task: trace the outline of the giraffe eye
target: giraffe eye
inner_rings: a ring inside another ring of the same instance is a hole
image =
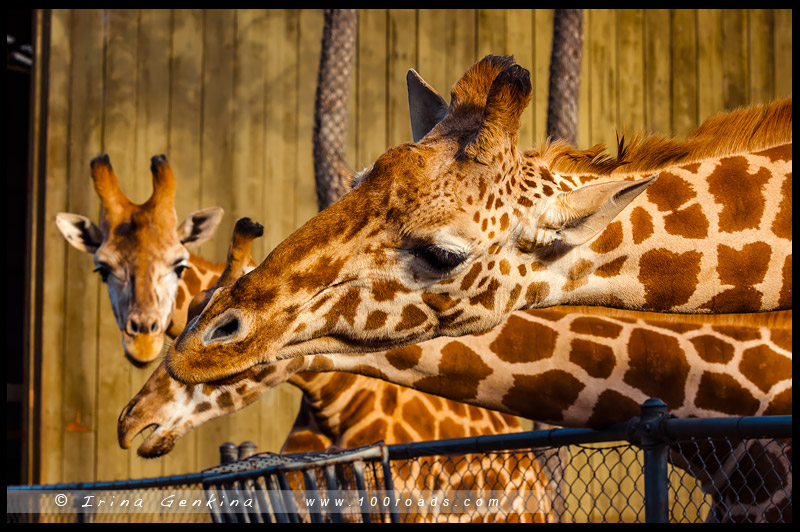
[[[433,244],[428,244],[415,249],[414,254],[420,257],[427,262],[429,266],[438,271],[445,271],[453,269],[464,262],[468,257],[466,253],[462,252],[457,252],[448,250]]]
[[[174,267],[174,271],[178,278],[179,279],[181,279],[183,273],[187,268],[188,270],[188,266],[184,264],[180,264],[175,266]]]
[[[111,269],[109,265],[105,263],[98,263],[93,271],[99,273],[101,277],[102,282],[105,283],[108,281],[108,278],[111,273]]]

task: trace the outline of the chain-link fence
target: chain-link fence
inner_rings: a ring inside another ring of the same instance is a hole
[[[228,453],[222,465],[197,474],[118,482],[8,487],[7,521],[336,522],[703,522],[791,522],[791,415],[748,418],[676,419],[666,413],[666,406],[656,399],[644,403],[641,416],[601,431],[586,429],[562,429],[385,446],[381,444],[356,449],[305,455],[256,454],[238,461]]]

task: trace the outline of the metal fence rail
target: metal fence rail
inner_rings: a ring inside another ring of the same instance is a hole
[[[563,429],[391,445],[378,444],[357,449],[304,455],[256,454],[240,460],[230,457],[222,465],[196,474],[125,481],[8,487],[7,521],[140,521],[291,522],[506,521],[551,522],[791,522],[792,416],[695,419],[678,419],[668,414],[663,402],[651,398],[642,407],[641,416],[603,430]],[[69,493],[67,505],[55,497]]]

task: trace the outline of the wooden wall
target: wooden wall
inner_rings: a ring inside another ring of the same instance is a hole
[[[89,161],[99,153],[108,153],[125,191],[134,202],[144,201],[151,192],[149,161],[152,154],[167,153],[178,180],[177,211],[181,219],[192,210],[217,204],[227,211],[217,235],[198,252],[209,259],[223,260],[235,219],[247,215],[265,224],[265,236],[254,244],[254,256],[260,258],[316,211],[311,150],[314,96],[323,22],[321,10],[56,10],[38,14],[40,39],[36,88],[31,301],[31,346],[33,418],[30,476],[32,482],[111,480],[195,471],[216,464],[220,442],[252,440],[263,450],[278,450],[295,416],[300,394],[284,384],[244,411],[210,423],[180,440],[174,452],[161,460],[144,460],[116,445],[116,422],[119,412],[151,373],[125,362],[106,290],[92,270],[91,257],[68,246],[52,221],[62,210],[98,218],[100,206],[89,177]],[[578,143],[582,148],[600,141],[614,146],[615,130],[630,132],[645,129],[683,136],[710,114],[735,106],[792,96],[792,10],[586,10]],[[488,53],[511,54],[532,73],[535,99],[523,118],[520,145],[527,148],[544,139],[553,10],[361,10],[356,64],[352,85],[348,153],[352,166],[365,167],[388,147],[410,140],[405,83],[406,70],[412,67],[443,94],[471,63]]]

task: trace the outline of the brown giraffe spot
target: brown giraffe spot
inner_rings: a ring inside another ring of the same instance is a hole
[[[641,410],[639,404],[632,399],[614,390],[605,390],[599,396],[594,406],[592,414],[587,422],[589,428],[599,429],[613,423],[626,421],[636,416],[640,415]]]
[[[716,373],[706,371],[701,377],[695,403],[697,407],[707,409],[726,414],[744,416],[755,415],[759,407],[759,401],[730,375],[722,373]]]
[[[779,393],[771,400],[763,414],[764,415],[792,415],[792,389],[790,386],[789,388]]]
[[[310,308],[311,312],[315,312],[331,299],[331,294],[325,294],[314,303]]]
[[[521,293],[522,287],[520,284],[516,284],[509,294],[509,298],[505,310],[505,314],[510,313],[514,308],[519,297]]]
[[[557,422],[563,420],[563,411],[574,403],[585,385],[564,370],[553,369],[538,375],[527,375],[513,374],[514,384],[504,396],[502,402],[509,409],[525,417],[537,416],[535,418],[551,422]]]
[[[507,213],[503,213],[503,214],[500,218],[500,230],[502,231],[506,230],[509,226],[509,217]]]
[[[525,265],[524,264],[520,264],[518,267],[518,269],[520,276],[524,277],[527,273],[527,269]]]
[[[605,254],[610,252],[617,248],[622,243],[623,239],[622,223],[620,221],[616,221],[609,224],[601,234],[590,244],[590,249],[596,253],[601,254]]]
[[[473,406],[469,406],[468,409],[470,420],[475,421],[479,421],[483,419],[484,415],[484,409],[475,407]]]
[[[439,375],[422,378],[415,382],[413,388],[437,395],[445,395],[453,400],[460,401],[476,398],[478,385],[494,371],[485,363],[479,355],[461,342],[453,341],[444,346],[441,351],[441,359],[439,365]]]
[[[623,265],[627,260],[628,256],[624,255],[600,266],[592,274],[604,278],[613,277],[619,275]]]
[[[340,318],[343,318],[350,326],[354,325],[356,312],[361,301],[360,291],[356,288],[350,288],[329,310],[325,315],[325,323],[319,333],[327,332],[333,329],[337,324]]]
[[[479,304],[489,310],[493,310],[496,293],[497,290],[500,286],[500,282],[493,278],[488,283],[486,290],[470,298],[469,301],[471,305],[477,305]]]
[[[317,260],[313,266],[301,272],[296,272],[289,276],[289,283],[292,291],[307,290],[313,290],[320,286],[327,286],[331,284],[335,281],[346,261],[346,256],[336,260],[328,256],[322,256]]]
[[[462,280],[461,285],[461,290],[464,291],[468,290],[474,282],[478,276],[482,268],[482,263],[476,262]]]
[[[388,424],[386,420],[379,418],[373,421],[354,435],[349,439],[347,447],[358,447],[364,445],[372,444],[385,439],[385,435],[388,427]]]
[[[631,213],[631,220],[633,243],[635,244],[639,244],[651,236],[655,232],[651,215],[641,206],[636,206]]]
[[[735,353],[735,349],[733,345],[714,336],[708,335],[703,335],[689,339],[694,346],[700,358],[709,363],[726,363],[732,360]]]
[[[388,317],[388,313],[378,310],[369,313],[365,324],[365,330],[374,330],[379,328],[383,326],[386,322]]]
[[[303,432],[293,433],[289,436],[282,452],[292,454],[290,453],[307,452],[321,452],[327,449],[327,444],[316,434],[304,430]]]
[[[258,372],[254,377],[255,382],[260,382],[264,380],[268,376],[276,371],[277,367],[274,365],[268,365],[258,371]]]
[[[434,395],[426,394],[426,399],[431,403],[431,408],[435,411],[441,411],[443,407],[443,399]],[[456,404],[463,405],[462,403],[454,403]]]
[[[680,208],[683,204],[692,199],[697,195],[692,186],[686,181],[673,173],[661,171],[656,182],[649,186],[646,192],[648,200],[657,206],[659,211],[674,211]]]
[[[403,307],[401,314],[401,321],[396,325],[395,330],[397,332],[414,328],[426,322],[427,320],[427,314],[418,307],[412,304],[410,304]]]
[[[745,244],[740,252],[729,246],[719,244],[717,252],[718,263],[717,270],[722,285],[733,285],[733,287],[715,295],[712,299],[700,306],[700,308],[708,309],[715,313],[731,313],[742,312],[761,308],[762,294],[752,286],[763,281],[768,269],[771,252],[771,247],[763,242],[754,242],[749,244]]]
[[[233,407],[234,403],[230,391],[226,391],[221,393],[217,399],[217,403],[219,407],[224,409]]]
[[[186,299],[186,293],[183,287],[182,286],[178,286],[176,294],[176,308],[182,308],[183,305]]]
[[[505,419],[500,412],[493,411],[489,411],[487,414],[489,419],[492,424],[493,428],[496,433],[501,433],[506,427]]]
[[[406,431],[402,424],[395,422],[393,425],[394,442],[399,443],[406,443],[410,442],[415,441],[415,437]]]
[[[594,265],[592,262],[585,259],[580,259],[567,271],[567,281],[561,289],[566,292],[572,291],[588,283],[588,276],[591,272]]]
[[[692,163],[679,167],[683,170],[689,171],[690,172],[696,174],[699,169],[701,165],[701,163],[697,162],[699,163]]]
[[[792,329],[772,329],[770,332],[770,340],[777,346],[790,352],[792,351]]]
[[[425,304],[438,313],[445,312],[458,305],[459,301],[451,298],[448,294],[432,293],[426,293],[428,292],[422,294],[421,298]]]
[[[323,355],[317,355],[313,357],[308,370],[312,370],[316,372],[325,372],[333,369],[333,362],[327,357]]]
[[[574,319],[570,325],[570,330],[577,333],[608,338],[617,338],[620,334],[623,328],[617,324],[600,318],[589,316],[583,316]]]
[[[708,234],[709,223],[706,217],[703,213],[700,205],[695,203],[687,208],[673,212],[664,217],[664,228],[670,234],[692,239],[697,239],[706,238]]]
[[[236,388],[236,393],[241,396],[242,395],[247,391],[248,387],[247,383],[245,383],[240,386]]]
[[[781,200],[779,206],[779,210],[775,218],[771,227],[774,234],[780,238],[786,239],[792,241],[792,176],[790,172],[784,178],[781,190]]]
[[[754,155],[768,157],[772,163],[781,160],[789,162],[792,161],[793,151],[792,144],[783,144],[785,145],[778,146],[754,153]]]
[[[702,328],[701,324],[684,323],[680,322],[656,321],[648,319],[644,321],[649,325],[672,331],[681,334]]]
[[[657,310],[668,310],[686,303],[695,291],[698,281],[700,270],[701,253],[697,251],[688,251],[684,253],[675,253],[663,248],[658,248],[646,252],[640,257],[638,278],[645,290],[645,304],[647,308]]]
[[[759,345],[748,349],[744,351],[739,367],[743,375],[766,394],[777,382],[792,378],[792,360],[763,345]]]
[[[435,433],[436,419],[422,400],[418,397],[414,397],[404,405],[402,411],[403,418],[412,422],[420,437],[423,441],[430,440],[435,438]]]
[[[548,358],[553,356],[558,333],[555,329],[524,319],[512,314],[503,325],[498,336],[488,347],[502,360],[509,363],[515,363],[532,362]]]
[[[616,364],[615,357],[613,349],[605,345],[587,340],[579,339],[573,339],[570,346],[570,361],[584,369],[591,376],[597,378],[606,378],[610,376]]]
[[[211,403],[207,401],[206,401],[199,403],[195,408],[192,414],[199,414],[206,411],[210,410],[212,407]]]
[[[320,396],[324,402],[331,401],[340,396],[345,392],[355,386],[358,381],[358,376],[350,373],[338,372],[330,376],[330,380],[320,389]],[[319,374],[313,373],[308,373],[312,381]],[[360,403],[352,402],[347,404],[351,406],[351,408],[355,408]]]
[[[531,309],[523,311],[525,313],[534,317],[545,319],[549,321],[557,322],[563,319],[568,314],[561,311],[545,308],[542,309]]]
[[[746,341],[761,339],[761,333],[759,329],[755,327],[725,326],[720,325],[718,326],[712,326],[712,330],[738,341]]]
[[[533,206],[533,201],[528,198],[525,196],[519,196],[517,199],[517,203],[523,206],[524,207],[528,208]]]
[[[787,255],[782,272],[782,285],[779,295],[778,309],[792,309],[792,255]]]
[[[449,410],[459,417],[465,417],[468,405],[464,403],[456,401],[447,400],[447,406]],[[437,396],[429,395],[428,398],[434,398]]]
[[[372,295],[375,301],[379,302],[388,301],[392,301],[395,299],[397,292],[408,293],[411,291],[401,283],[393,280],[381,281],[383,280],[377,280],[373,282],[372,289]]]
[[[465,431],[463,426],[459,423],[448,417],[439,422],[439,432],[438,437],[439,439],[456,438],[460,438],[465,436]]]
[[[510,271],[511,268],[509,263],[506,259],[502,259],[499,263],[499,268],[502,275],[507,275],[511,272]]]
[[[417,345],[412,345],[390,350],[386,352],[385,357],[388,362],[394,367],[400,370],[404,370],[412,368],[417,365],[422,353],[422,348]]]
[[[685,385],[689,370],[689,366],[684,352],[675,338],[645,329],[635,329],[632,333],[628,343],[629,367],[623,378],[624,382],[640,390],[650,397],[657,397],[663,400],[671,410],[678,408],[684,403]]]
[[[364,389],[360,389],[355,392],[347,403],[342,409],[340,415],[340,420],[352,420],[356,423],[370,414],[375,408],[376,393],[371,390]],[[336,391],[332,390],[331,393],[337,395]]]
[[[193,267],[188,267],[190,268],[185,269],[182,276],[183,283],[185,284],[190,294],[194,294],[198,293],[202,289],[202,285],[201,280],[198,276]]]
[[[756,174],[748,174],[748,163],[746,158],[742,156],[722,158],[708,178],[709,192],[713,195],[716,202],[722,206],[722,210],[719,215],[719,231],[731,233],[750,228],[757,228],[764,213],[765,201],[763,192],[764,186],[770,178],[770,170],[761,167]]]

